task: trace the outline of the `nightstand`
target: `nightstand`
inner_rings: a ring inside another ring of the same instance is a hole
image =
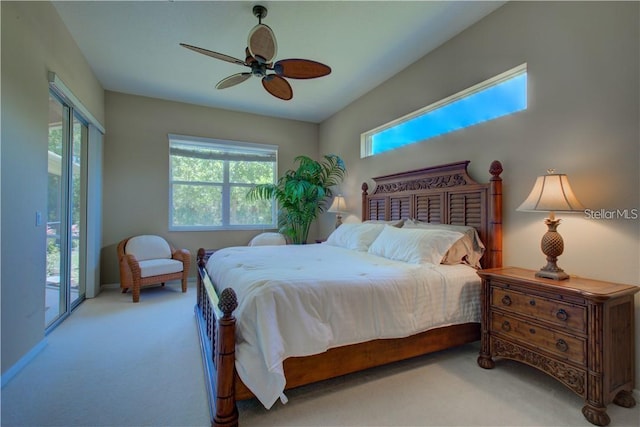
[[[494,357],[512,359],[532,366],[555,378],[586,401],[582,411],[587,420],[595,425],[606,426],[611,421],[606,412],[606,405],[612,402],[623,407],[631,407],[636,404],[632,392],[634,385],[634,295],[640,287],[574,277],[563,281],[558,281],[535,277],[535,271],[512,267],[483,270],[478,272],[482,280],[482,316],[481,349],[477,362],[482,368],[490,369],[495,366]]]

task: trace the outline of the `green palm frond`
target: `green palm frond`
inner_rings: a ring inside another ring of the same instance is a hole
[[[298,168],[288,170],[278,179],[276,184],[265,184],[257,185],[248,192],[247,196],[248,200],[276,200],[279,206],[278,219],[279,231],[295,243],[304,243],[307,238],[310,226],[320,213],[326,210],[328,201],[333,195],[332,188],[340,184],[346,175],[346,169],[343,161],[337,154],[324,155],[322,161],[317,161],[307,156],[299,156],[295,158]]]

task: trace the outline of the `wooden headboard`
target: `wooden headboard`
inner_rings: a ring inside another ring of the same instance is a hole
[[[486,250],[481,262],[483,268],[502,267],[502,180],[500,176],[503,170],[500,162],[496,160],[491,165],[489,171],[492,176],[488,184],[481,184],[473,180],[467,173],[467,167],[470,161],[464,161],[373,178],[375,185],[373,192],[369,195],[367,182],[362,184],[362,220],[397,220],[411,218],[430,223],[472,226],[476,228],[481,239],[486,246]]]

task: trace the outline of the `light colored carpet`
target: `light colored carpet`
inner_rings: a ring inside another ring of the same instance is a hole
[[[193,309],[196,291],[192,285],[187,294],[181,294],[178,284],[142,290],[141,304],[132,304],[130,294],[123,295],[116,289],[105,289],[98,298],[85,301],[67,320],[47,337],[48,346],[2,390],[2,426],[209,426],[209,415]],[[591,426],[581,414],[582,400],[559,383],[534,369],[511,361],[499,361],[492,371],[477,367],[478,344],[471,344],[454,349],[288,391],[289,404],[278,403],[268,412],[255,400],[239,402],[241,426],[584,426]],[[611,404],[608,409],[612,426],[640,426],[640,405],[628,410]]]

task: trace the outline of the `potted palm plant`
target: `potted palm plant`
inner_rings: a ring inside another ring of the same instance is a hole
[[[319,162],[306,156],[299,156],[294,159],[298,164],[297,168],[288,170],[279,178],[276,184],[259,184],[252,188],[247,195],[248,200],[275,200],[278,204],[278,222],[279,232],[286,236],[292,243],[299,244],[306,243],[311,223],[316,219],[318,215],[326,210],[328,202],[333,195],[332,187],[340,184],[346,173],[344,162],[338,155],[325,155]]]

